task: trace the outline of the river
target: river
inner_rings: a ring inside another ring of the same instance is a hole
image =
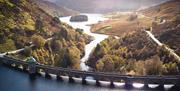
[[[18,70],[16,70],[12,68],[7,67],[0,64],[0,91],[117,91],[120,89],[111,89],[107,87],[98,87],[91,85],[84,85],[76,83],[72,84],[67,82],[67,79],[63,82],[55,80],[55,78],[50,79],[46,79],[45,77],[38,76],[37,75],[35,80],[30,79],[29,74],[26,73]]]
[[[89,69],[89,68],[86,64],[85,66],[85,61],[87,61],[89,57],[89,56],[92,51],[97,45],[99,43],[108,37],[108,35],[93,33],[90,31],[91,28],[92,27],[87,25],[94,24],[95,24],[99,22],[99,21],[103,21],[108,19],[106,18],[105,18],[100,14],[84,14],[82,15],[87,15],[88,17],[88,21],[84,22],[70,22],[69,19],[70,21],[70,16],[66,17],[61,17],[60,19],[61,21],[66,23],[70,25],[74,28],[76,29],[77,28],[83,29],[85,34],[89,35],[95,38],[94,39],[94,40],[90,42],[90,43],[85,46],[85,54],[83,58],[82,56],[80,67],[81,65],[81,70],[86,71],[90,70]]]

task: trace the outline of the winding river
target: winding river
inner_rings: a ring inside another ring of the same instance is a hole
[[[81,70],[86,71],[90,70],[89,69],[89,68],[85,63],[85,61],[87,61],[89,57],[89,56],[92,51],[97,45],[99,43],[108,37],[108,35],[93,33],[90,31],[91,28],[92,27],[87,25],[94,24],[95,24],[99,22],[99,21],[103,21],[108,19],[106,18],[105,18],[100,14],[84,14],[82,15],[87,15],[88,17],[88,21],[86,22],[70,22],[70,16],[66,17],[61,17],[60,19],[61,21],[66,23],[70,25],[74,28],[79,28],[84,30],[84,33],[93,37],[94,37],[94,40],[90,42],[90,43],[85,46],[85,53],[84,57],[80,60],[81,62],[80,67],[81,65]]]

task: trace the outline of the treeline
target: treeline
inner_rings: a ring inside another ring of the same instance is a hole
[[[163,48],[159,48],[144,32],[140,31],[130,34],[124,36],[119,39],[117,39],[114,37],[110,37],[99,44],[97,46],[94,50],[89,59],[87,63],[90,67],[91,67],[96,71],[110,72],[114,72],[122,74],[137,75],[175,75],[180,74],[179,69],[179,63],[169,56],[168,53],[163,50]]]

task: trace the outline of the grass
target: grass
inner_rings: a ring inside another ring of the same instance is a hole
[[[107,26],[109,25],[105,26],[104,26],[100,28],[97,30],[96,31],[100,32],[98,33],[103,33],[108,30],[112,29],[112,26]]]

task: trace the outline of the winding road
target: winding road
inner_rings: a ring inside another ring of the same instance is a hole
[[[144,29],[143,32],[144,30],[147,34],[158,46],[163,47],[164,47],[164,49],[168,51],[170,55],[171,55],[177,60],[179,61],[177,62],[180,62],[180,58],[175,52],[175,51],[167,46],[166,46],[162,43],[156,38],[155,37],[151,32]],[[151,29],[152,29],[152,28],[151,27]]]

